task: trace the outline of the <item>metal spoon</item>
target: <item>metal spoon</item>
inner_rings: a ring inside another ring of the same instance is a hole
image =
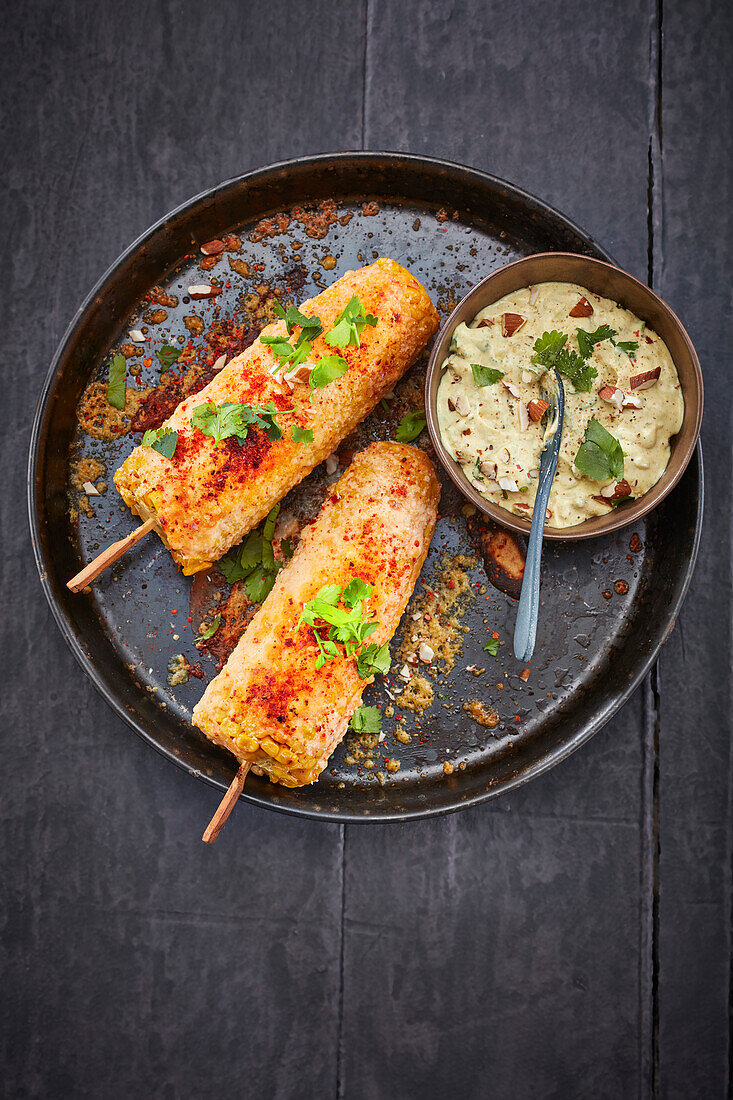
[[[547,438],[540,456],[538,488],[535,501],[514,636],[514,654],[520,661],[527,662],[531,659],[535,645],[539,608],[540,568],[544,526],[548,501],[557,465],[564,421],[564,387],[558,372],[553,370],[557,391],[548,390],[542,395],[551,407],[547,410],[548,428],[554,426],[554,432]]]

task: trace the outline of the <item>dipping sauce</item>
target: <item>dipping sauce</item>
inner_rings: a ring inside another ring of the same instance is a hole
[[[471,483],[487,500],[529,520],[537,490],[540,453],[551,429],[542,390],[553,390],[552,363],[560,371],[565,391],[565,416],[557,470],[548,504],[547,525],[557,528],[571,527],[591,517],[606,514],[621,500],[640,497],[660,479],[670,459],[670,438],[680,430],[684,414],[684,401],[676,369],[664,341],[630,311],[575,284],[549,282],[515,291],[479,312],[470,325],[462,323],[455,330],[437,395],[437,415],[442,441]]]

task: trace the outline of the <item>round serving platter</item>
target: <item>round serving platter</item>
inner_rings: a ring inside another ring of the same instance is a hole
[[[189,618],[189,586],[156,536],[149,536],[97,582],[90,593],[71,595],[64,582],[102,547],[130,532],[135,522],[112,486],[111,474],[141,436],[128,434],[110,443],[89,437],[78,428],[77,407],[91,379],[105,379],[109,359],[143,322],[154,285],[178,300],[149,332],[159,346],[192,335],[183,317],[234,318],[266,287],[283,287],[298,304],[353,268],[387,255],[408,267],[424,284],[445,318],[471,285],[499,266],[528,253],[561,250],[610,259],[590,237],[539,200],[487,174],[435,159],[388,153],[347,153],[301,159],[245,174],[189,201],[151,228],[118,259],[83,303],[56,353],[40,399],[31,440],[28,489],[32,541],[42,584],[60,629],[84,670],[115,711],[139,734],[177,765],[223,789],[236,770],[233,757],[209,743],[190,723],[190,711],[217,669],[213,657],[198,652]],[[681,482],[661,507],[633,527],[587,543],[545,546],[538,644],[527,681],[510,651],[516,602],[490,583],[474,526],[454,488],[443,478],[440,519],[415,597],[391,646],[394,653],[408,648],[416,610],[458,576],[462,598],[446,612],[461,646],[451,672],[439,664],[427,673],[434,700],[420,715],[401,706],[403,683],[396,673],[366,689],[364,703],[382,705],[384,740],[369,751],[350,741],[340,746],[317,784],[292,791],[250,774],[242,797],[275,810],[340,821],[389,821],[450,811],[490,798],[539,774],[574,751],[615,713],[649,670],[676,619],[694,568],[702,510],[702,466],[699,448]],[[396,389],[396,398],[374,412],[345,446],[346,452],[394,434],[395,425],[419,395],[427,354]],[[103,462],[109,488],[76,517],[72,472],[85,457]],[[330,477],[321,466],[283,502],[296,515],[313,515]],[[240,236],[241,249],[210,272],[202,271],[199,244],[229,234]],[[187,287],[215,278],[223,288],[213,302],[188,302]],[[171,687],[169,664],[181,657],[204,674]],[[141,384],[155,385],[158,372],[151,366],[142,368]],[[502,643],[495,657],[483,648],[494,634]],[[490,728],[474,719],[487,713],[499,722]],[[431,450],[426,431],[415,444]]]

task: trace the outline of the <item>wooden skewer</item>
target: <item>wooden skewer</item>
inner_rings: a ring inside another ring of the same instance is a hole
[[[73,592],[80,592],[155,527],[155,518],[151,517],[124,539],[115,542],[103,551],[67,583],[67,587]]]
[[[243,763],[238,770],[220,804],[204,832],[202,839],[204,843],[213,844],[233,809],[243,789],[247,774],[251,767],[250,763]]]

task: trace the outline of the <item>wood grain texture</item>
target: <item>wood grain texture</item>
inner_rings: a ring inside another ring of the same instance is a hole
[[[655,198],[654,274],[656,287],[683,319],[698,350],[705,375],[706,405],[703,435],[706,464],[706,505],[701,556],[688,599],[659,665],[659,803],[660,827],[659,960],[659,1088],[664,1097],[727,1095],[730,1085],[730,1034],[729,1023],[731,924],[731,801],[733,755],[731,751],[731,609],[733,605],[731,570],[731,484],[733,420],[730,396],[730,349],[733,345],[733,308],[730,285],[733,218],[727,197],[733,189],[733,78],[730,65],[733,37],[731,9],[706,2],[695,5],[695,20],[689,20],[689,5],[665,1],[662,16],[659,153]]]
[[[706,0],[551,5],[402,0],[190,4],[171,0],[94,5],[33,0],[25,5],[1,4],[4,198],[0,213],[8,249],[0,277],[5,313],[1,334],[5,427],[0,444],[6,490],[2,500],[5,686],[0,701],[3,735],[2,870],[6,902],[0,942],[7,962],[0,1014],[3,1089],[12,1097],[239,1096],[283,1098],[595,1096],[724,1096],[728,1081],[728,987],[730,967],[730,407],[723,350],[733,343],[727,276],[730,249],[730,10]],[[221,179],[286,156],[359,146],[428,152],[482,167],[540,194],[589,229],[631,272],[648,276],[681,314],[701,352],[709,395],[705,425],[709,501],[705,540],[693,590],[658,673],[584,750],[537,781],[493,803],[448,818],[398,827],[348,827],[296,821],[239,804],[213,850],[198,841],[219,797],[149,751],[103,704],[67,652],[34,577],[23,514],[26,447],[34,400],[54,348],[86,291],[126,245],[168,209]]]

